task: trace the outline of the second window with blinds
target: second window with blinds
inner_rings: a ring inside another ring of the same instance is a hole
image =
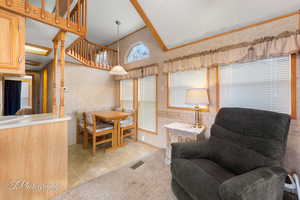
[[[132,110],[133,110],[134,106],[133,108],[134,88],[134,81],[133,79],[130,79],[126,80],[121,80],[120,83],[120,105],[123,109]]]
[[[290,114],[295,118],[295,107],[293,104],[293,99],[295,99],[295,90],[296,84],[295,80],[296,76],[294,72],[295,68],[295,61],[296,57],[293,56],[289,57],[284,57],[261,60],[253,62],[223,66],[219,67],[220,102],[220,107],[237,107],[258,109]]]
[[[206,68],[205,68],[197,70],[169,73],[168,88],[168,108],[175,109],[179,109],[188,110],[193,109],[193,106],[191,105],[186,104],[186,94],[187,90],[197,88],[207,88],[208,86],[207,73],[208,73]],[[202,110],[206,110],[209,108],[206,106],[201,106]]]
[[[140,78],[137,80],[129,79],[120,81],[120,104],[123,109],[133,109],[137,111],[138,121],[138,128],[144,132],[156,134],[157,128],[157,117],[156,115],[157,111],[156,88],[156,76],[149,76],[147,77]],[[134,102],[137,102],[137,105],[134,105]],[[135,88],[135,84],[137,84],[136,86]]]
[[[138,79],[138,128],[143,131],[151,133],[156,133],[157,116],[156,115],[157,104],[156,99],[156,76],[149,76],[142,78]]]

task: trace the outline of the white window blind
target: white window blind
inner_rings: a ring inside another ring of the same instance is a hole
[[[219,79],[220,83],[220,107],[239,107],[259,109],[290,114],[291,112],[291,66],[289,57],[280,57],[282,58],[277,58],[261,60],[249,63],[239,64],[234,64],[227,66],[220,66],[220,75]]]
[[[138,79],[139,87],[138,85],[139,90],[138,94],[138,102],[139,106],[138,111],[138,120],[139,128],[142,129],[154,132],[156,132],[156,76],[150,76],[142,78]]]
[[[30,105],[30,101],[29,103],[30,98],[29,94],[30,86],[29,82],[25,81],[22,81],[21,86],[21,105],[20,107],[22,108],[31,106]]]
[[[133,79],[130,79],[126,80],[121,80],[120,83],[120,99],[121,107],[125,109],[133,109]]]
[[[185,98],[187,89],[196,88],[207,88],[207,70],[208,69],[204,68],[203,69],[192,71],[187,71],[171,73],[169,75],[169,106],[174,107],[184,107],[188,108],[193,106],[185,104]]]

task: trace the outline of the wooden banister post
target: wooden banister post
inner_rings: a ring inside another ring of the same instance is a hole
[[[56,98],[57,91],[57,78],[56,80],[57,72],[58,56],[58,42],[56,39],[54,42],[53,40],[54,50],[54,57],[52,69],[52,86],[53,90],[52,95],[52,114],[53,112],[56,116],[58,114]]]
[[[64,75],[65,59],[65,32],[61,32],[60,40],[61,44],[61,48],[60,57],[61,63],[60,70],[61,78],[60,95],[60,110],[59,115],[60,117],[64,117]]]

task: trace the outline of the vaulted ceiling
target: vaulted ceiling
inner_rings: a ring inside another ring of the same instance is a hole
[[[242,26],[254,23],[296,11],[300,8],[300,1],[298,0],[245,0],[173,0],[137,0],[137,1],[147,16],[164,43],[169,48],[193,41]]]
[[[120,32],[120,37],[121,37],[140,28],[144,26],[144,23],[142,19],[136,11],[132,5],[129,0],[93,0],[88,2],[88,32],[87,36],[88,40],[104,45],[108,44],[118,39],[116,34],[117,30],[115,22],[117,20],[121,21]]]
[[[169,48],[184,44],[239,27],[254,23],[296,11],[300,8],[300,0],[253,0],[249,1],[243,0],[228,0],[224,1],[216,0],[136,0],[90,0],[88,3],[88,26],[87,39],[98,44],[106,45],[140,28],[150,23],[153,27],[153,30],[164,45]],[[52,39],[59,30],[53,27],[28,19],[27,20],[26,42],[48,47],[52,47]],[[41,62],[44,64],[50,61],[52,54],[47,57],[28,55],[26,56],[32,60]],[[68,34],[66,40],[66,48],[78,37],[72,34]],[[115,20],[120,20],[122,24],[120,28],[120,37],[117,39]],[[135,2],[142,9],[136,10]],[[145,15],[149,22],[145,24]],[[141,10],[144,16],[141,17]],[[48,6],[51,11],[51,5]],[[66,60],[72,60],[70,57]]]

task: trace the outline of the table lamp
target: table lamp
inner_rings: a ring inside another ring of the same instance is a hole
[[[209,104],[208,94],[207,93],[207,89],[205,88],[191,88],[193,89],[188,89],[186,92],[186,96],[185,103],[189,105],[193,105],[195,109],[195,123],[193,127],[195,128],[199,128],[201,127],[200,118],[200,108],[201,106],[205,106]]]

